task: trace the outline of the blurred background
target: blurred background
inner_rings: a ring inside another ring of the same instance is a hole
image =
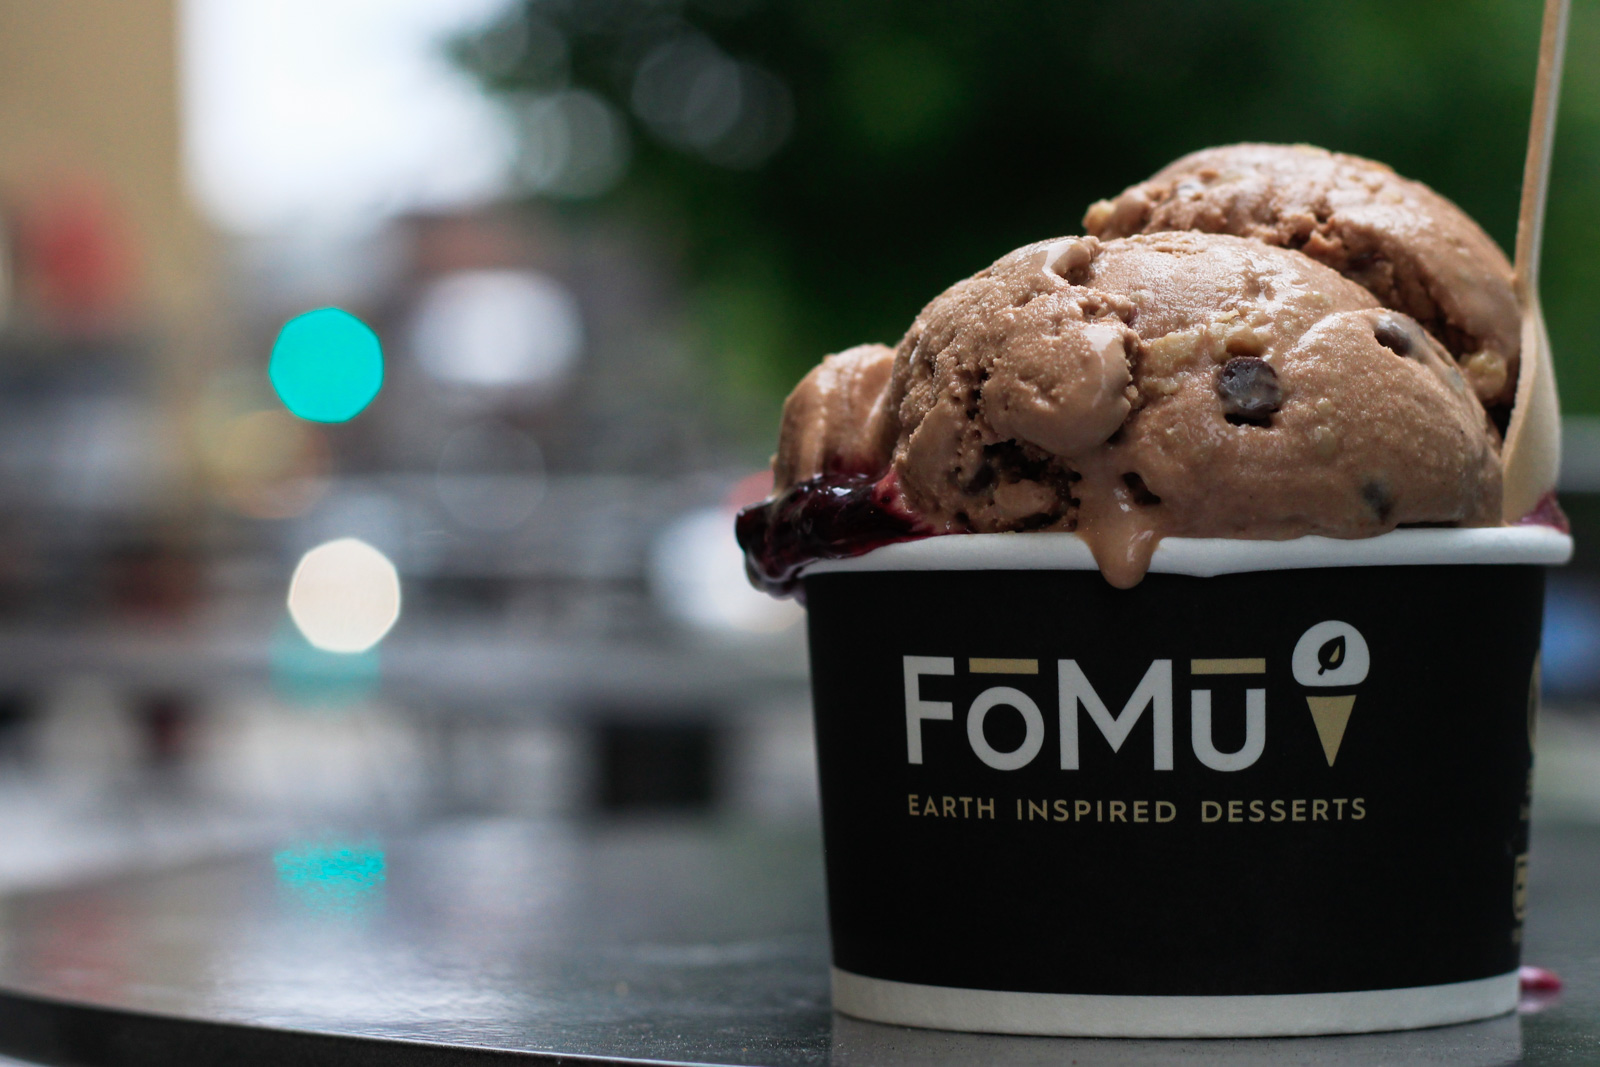
[[[926,299],[1020,243],[1078,229],[1083,209],[1190,149],[1237,140],[1307,141],[1380,159],[1452,197],[1508,249],[1513,239],[1540,6],[1501,0],[1127,1],[958,4],[868,0],[0,0],[0,887],[42,884],[129,862],[158,862],[343,826],[386,827],[451,814],[812,820],[815,808],[801,611],[747,589],[730,529],[733,509],[762,496],[781,397],[822,354],[864,341],[895,342]],[[1600,819],[1600,64],[1600,2],[1576,0],[1556,148],[1544,272],[1545,300],[1569,422],[1562,497],[1579,539],[1578,562],[1551,578],[1538,810],[1546,817]],[[308,375],[303,357],[334,353],[340,375]]]

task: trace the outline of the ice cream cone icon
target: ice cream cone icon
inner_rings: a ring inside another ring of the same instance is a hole
[[[1330,619],[1310,627],[1300,638],[1293,653],[1292,666],[1296,681],[1309,688],[1353,688],[1364,680],[1370,668],[1370,653],[1364,638],[1353,625]],[[1334,765],[1345,735],[1356,700],[1355,692],[1307,696],[1306,700],[1328,765]]]

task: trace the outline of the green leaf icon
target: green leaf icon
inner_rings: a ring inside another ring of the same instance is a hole
[[[1317,655],[1319,665],[1318,676],[1331,669],[1336,669],[1344,660],[1346,648],[1346,643],[1344,635],[1339,635],[1325,643],[1319,648]]]

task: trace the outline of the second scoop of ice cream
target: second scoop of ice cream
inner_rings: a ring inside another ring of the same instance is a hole
[[[1385,305],[1416,318],[1453,353],[1480,399],[1506,418],[1515,393],[1520,343],[1520,308],[1512,287],[1512,266],[1491,238],[1460,208],[1424,184],[1402,178],[1382,163],[1306,145],[1240,144],[1200,150],[1178,160],[1114,198],[1093,204],[1084,219],[1088,233],[1101,238],[1186,230],[1233,234],[1299,250],[1364,286]]]

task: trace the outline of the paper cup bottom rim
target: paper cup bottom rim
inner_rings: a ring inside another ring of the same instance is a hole
[[[1020,992],[932,986],[867,977],[834,967],[832,971],[833,1007],[842,1013],[875,1022],[941,1030],[1047,1036],[1153,1038],[1287,1037],[1417,1029],[1485,1019],[1514,1011],[1519,993],[1517,972],[1468,981],[1421,987],[1326,993],[1222,996],[1148,996]]]

